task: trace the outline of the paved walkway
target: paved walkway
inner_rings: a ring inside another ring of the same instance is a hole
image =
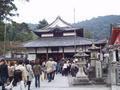
[[[105,86],[97,86],[93,85],[85,86],[69,86],[68,77],[62,76],[58,74],[57,76],[56,74],[55,80],[51,82],[43,81],[41,81],[41,87],[39,88],[35,88],[34,84],[34,80],[31,87],[31,90],[62,90],[60,89],[65,90],[109,90],[111,89]]]
[[[71,86],[70,83],[72,81],[71,78],[73,77],[66,77],[59,74],[57,76],[56,74],[55,80],[51,81],[53,82],[48,82],[47,80],[41,81],[41,87],[39,88],[35,88],[35,86],[34,79],[31,86],[31,90],[62,90],[60,89],[65,90],[120,90],[120,86],[113,86],[110,88],[111,87],[107,87],[104,85],[87,85],[75,86]],[[15,89],[18,90],[20,89]],[[27,88],[25,89],[27,90]],[[1,87],[0,89],[1,90]]]

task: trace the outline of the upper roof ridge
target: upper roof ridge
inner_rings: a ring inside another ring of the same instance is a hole
[[[50,24],[43,28],[41,29],[46,29],[53,28],[57,26],[62,27],[72,27],[72,25],[63,20],[60,16],[57,16],[55,20]]]

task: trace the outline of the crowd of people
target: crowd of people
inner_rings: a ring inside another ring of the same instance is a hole
[[[11,61],[10,63],[7,63],[4,59],[0,60],[0,85],[2,88],[2,90],[13,90],[21,88],[19,89],[22,90],[26,90],[26,89],[30,90],[31,84],[32,81],[35,80],[34,83],[35,81],[35,87],[38,88],[40,87],[40,81],[43,80],[47,80],[48,82],[52,82],[52,80],[54,80],[56,74],[60,74],[64,76],[73,75],[71,76],[75,77],[78,71],[78,68],[79,70],[77,63],[76,65],[76,61],[72,61],[72,62],[68,60],[60,60],[57,62],[52,59],[54,58],[49,58],[49,60],[42,62],[42,64],[39,63],[39,60],[35,60],[34,63],[30,63],[30,61],[28,60],[18,60],[17,63]]]

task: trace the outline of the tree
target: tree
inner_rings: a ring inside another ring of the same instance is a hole
[[[41,22],[40,20],[39,23],[37,27],[39,29],[40,29],[48,25],[48,23],[44,18]]]
[[[18,30],[18,25],[20,28],[19,24],[15,23],[10,24],[5,23],[4,24],[4,19],[8,20],[9,21],[13,21],[9,18],[16,15],[18,15],[17,11],[16,13],[17,9],[17,8],[15,4],[14,5],[14,0],[0,0],[0,54],[3,54],[4,50],[3,48],[4,46],[4,36],[5,24],[6,24],[7,28],[6,29],[7,33],[6,34],[6,40],[14,41],[15,40],[20,40],[18,39],[17,38],[18,32],[17,28]],[[28,32],[25,38],[30,34],[29,39],[31,38],[32,40],[31,36],[32,38],[31,32],[29,32],[29,33]],[[26,0],[24,1],[28,1],[30,0]],[[8,43],[6,45],[10,46],[8,44]],[[26,28],[28,28],[27,25]],[[28,38],[27,39],[28,41]]]
[[[15,16],[17,14],[12,12],[12,11],[16,11],[17,9],[14,3],[12,2],[15,0],[0,0],[0,21],[4,20],[5,18],[8,19],[10,19],[7,17],[11,16]]]
[[[17,8],[15,4],[14,5],[14,0],[0,0],[0,21],[3,21],[4,19],[11,20],[9,17],[14,16],[19,14],[16,13],[17,9]],[[25,0],[28,1],[30,0]]]
[[[28,24],[24,23],[18,23],[14,22],[10,25],[7,25],[7,40],[12,41],[19,41],[24,42],[22,41],[32,40],[33,38],[33,34],[30,29],[29,30]]]

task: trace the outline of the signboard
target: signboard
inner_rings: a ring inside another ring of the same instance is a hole
[[[28,54],[28,58],[27,59],[31,61],[36,59],[36,54]]]

